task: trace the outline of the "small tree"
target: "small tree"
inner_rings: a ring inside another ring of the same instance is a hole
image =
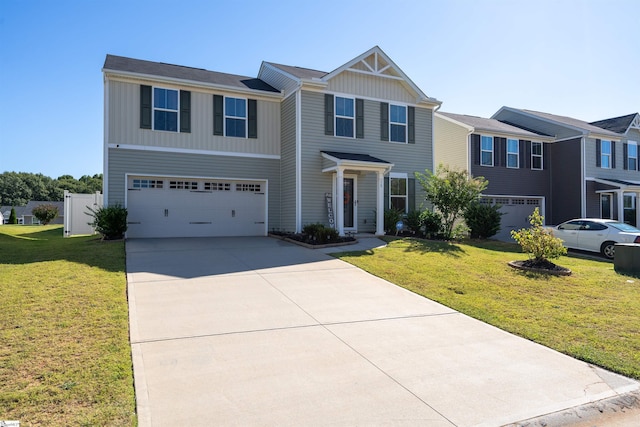
[[[9,224],[17,224],[18,222],[16,212],[14,207],[12,207],[10,214],[9,220]]]
[[[95,210],[88,207],[86,208],[90,211],[85,213],[93,218],[93,221],[87,223],[91,226],[94,227],[96,231],[102,235],[105,240],[122,239],[127,229],[127,209],[119,205],[113,205],[115,206],[101,207]]]
[[[58,215],[58,209],[56,206],[49,204],[43,204],[39,205],[32,209],[32,214],[44,225],[48,224],[55,219]]]
[[[501,216],[504,214],[500,212],[500,205],[493,205],[485,204],[474,201],[468,206],[463,215],[466,223],[469,228],[471,238],[475,238],[486,239],[495,235],[500,229]]]
[[[517,231],[512,230],[511,235],[522,248],[523,252],[527,253],[532,260],[537,264],[542,264],[549,259],[555,259],[567,253],[567,249],[564,247],[561,239],[554,237],[552,231],[543,228],[543,216],[541,216],[538,208],[535,208],[534,212],[529,216],[530,228],[524,228]]]
[[[477,200],[483,190],[487,187],[488,183],[483,177],[471,177],[467,171],[448,167],[440,164],[435,174],[427,170],[426,174],[416,173],[416,177],[426,193],[426,199],[432,203],[442,216],[443,222],[443,231],[445,239],[451,239],[453,234],[454,222],[463,215],[462,214],[472,201]]]

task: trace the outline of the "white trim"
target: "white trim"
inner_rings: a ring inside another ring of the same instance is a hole
[[[506,168],[513,169],[519,169],[520,167],[520,140],[516,138],[506,138],[506,156],[505,160]],[[509,166],[509,157],[510,153],[511,155],[515,154],[516,158],[516,166]],[[517,150],[516,152],[510,152],[509,149],[509,141],[515,141]]]
[[[351,201],[353,205],[353,227],[344,227],[344,212],[342,215],[343,226],[342,229],[344,233],[344,231],[353,232],[357,233],[358,225],[358,210],[357,212],[358,204],[358,193],[357,189],[358,185],[357,182],[358,174],[348,174],[344,173],[342,177],[344,186],[344,179],[353,179],[353,200]],[[338,174],[334,172],[332,182],[332,194],[333,200],[337,201],[337,184]],[[342,204],[334,203],[334,209],[338,209],[339,205],[344,211],[344,199]],[[343,193],[343,199],[344,197],[344,191]]]
[[[495,139],[493,135],[486,135],[480,134],[480,142],[479,147],[480,153],[479,166],[486,167],[494,167],[495,165]],[[482,157],[483,151],[487,152],[482,147],[482,141],[483,137],[491,138],[492,143],[491,156],[491,164],[483,164],[483,159]]]
[[[248,98],[229,96],[224,95],[223,98],[223,137],[233,138],[248,139]],[[227,116],[226,101],[228,98],[233,99],[245,100],[245,105],[244,118],[237,116]],[[245,124],[244,129],[245,136],[241,137],[233,135],[227,135],[226,123],[227,117],[235,120],[239,120],[243,119]]]
[[[270,98],[275,98],[280,100],[284,97],[282,91],[276,92],[272,92],[250,89],[244,89],[240,87],[209,83],[155,75],[107,69],[102,68],[102,72],[110,79],[125,78],[130,78],[141,79],[147,81],[173,84],[198,88],[206,88],[216,90],[222,90],[230,92],[242,93],[252,97],[256,96]]]
[[[531,145],[531,149],[530,168],[532,170],[544,170],[544,153],[545,147],[543,142],[539,141],[530,141]],[[534,142],[536,144],[540,144],[541,149],[541,153],[540,155],[534,154],[533,150],[533,146]],[[535,156],[540,158],[540,163],[541,167],[539,168],[534,168],[534,164],[533,160]]]
[[[390,104],[392,103],[396,105],[412,106],[418,108],[427,109],[433,111],[435,110],[432,108],[428,108],[422,105],[416,103],[406,102],[402,101],[402,102],[391,101],[388,99],[366,96],[356,95],[352,93],[341,92],[335,91],[322,91],[323,94],[329,94],[345,98],[351,98],[377,102],[384,102]]]
[[[301,105],[301,87],[296,91],[295,124],[296,128],[295,135],[295,147],[296,151],[295,166],[296,171],[295,182],[295,223],[296,233],[300,233],[302,230],[302,152],[302,132],[301,128],[302,122],[301,116],[302,112]]]
[[[586,136],[581,137],[581,166],[580,175],[581,181],[580,186],[581,184],[581,217],[584,218],[586,217],[586,208],[587,188],[585,176],[586,172]]]
[[[625,169],[628,170],[633,171],[637,171],[639,168],[638,160],[639,158],[638,147],[638,143],[635,141],[631,140],[627,140],[626,145],[627,143],[627,154],[626,165],[624,165]],[[634,169],[630,169],[629,166],[629,160],[633,158],[629,155],[629,146],[631,146],[632,145],[636,147],[636,156],[634,157],[636,161],[636,168]],[[625,160],[623,157],[623,161]]]
[[[151,130],[156,131],[176,133],[180,133],[180,89],[161,87],[163,86],[152,86],[151,109]],[[177,103],[177,107],[175,110],[173,109],[157,107],[155,105],[155,89],[167,91],[171,91],[176,92]],[[163,129],[155,129],[155,110],[166,112],[176,113],[176,129],[175,131]]]
[[[390,101],[388,111],[388,124],[389,142],[395,143],[408,144],[408,109],[407,105],[404,105],[400,103],[391,103]],[[392,124],[391,117],[391,110],[392,106],[404,108],[405,116],[405,123],[403,124],[399,122],[393,122]],[[391,136],[391,130],[393,123],[397,126],[404,126],[404,141],[392,141]]]
[[[103,202],[105,206],[108,206],[108,195],[109,173],[108,171],[109,167],[109,127],[110,123],[109,110],[109,92],[110,82],[109,80],[105,75],[104,80],[103,124],[103,184],[102,188],[103,194]]]
[[[146,146],[127,144],[120,144],[110,143],[107,148],[112,149],[137,150],[145,151],[164,152],[174,153],[191,154],[235,157],[256,158],[280,160],[281,156],[268,154],[247,153],[235,152],[217,151],[194,149],[189,149],[168,147]]]
[[[628,130],[632,128],[636,129],[640,129],[640,114],[636,114],[636,115],[630,124],[629,127],[625,133],[629,131]]]
[[[333,95],[334,105],[334,112],[333,116],[334,124],[334,137],[353,139],[357,138],[356,137],[356,99],[353,95],[349,96]],[[339,115],[337,111],[337,97],[352,100],[353,104],[353,117],[343,115]],[[339,118],[352,120],[352,136],[337,135],[337,119]]]
[[[408,175],[407,173],[397,172],[390,172],[389,175],[390,178],[407,178],[408,180]]]
[[[409,188],[408,175],[405,173],[390,173],[388,178],[389,180],[389,196],[388,205],[392,208],[392,198],[404,198],[405,202],[405,207],[404,214],[408,213],[409,209]],[[405,195],[392,195],[392,190],[391,179],[403,179],[405,182]]]

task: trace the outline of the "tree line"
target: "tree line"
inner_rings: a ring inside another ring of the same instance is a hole
[[[94,193],[97,191],[102,191],[102,186],[103,174],[96,174],[92,176],[84,175],[77,179],[70,175],[63,175],[55,179],[42,174],[38,174],[22,172],[3,172],[0,176],[0,205],[7,206],[24,206],[29,200],[48,201],[62,201],[64,196],[64,189],[74,193]]]

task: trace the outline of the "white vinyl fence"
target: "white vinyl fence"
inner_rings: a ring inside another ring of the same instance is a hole
[[[95,234],[95,230],[87,224],[92,221],[92,217],[86,214],[90,209],[95,210],[103,206],[103,195],[98,192],[94,194],[79,194],[69,193],[66,189],[64,192],[64,237],[69,237],[75,235]]]

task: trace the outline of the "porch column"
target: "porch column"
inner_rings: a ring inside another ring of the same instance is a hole
[[[377,180],[376,203],[376,230],[375,234],[379,236],[384,235],[384,171],[377,171]]]
[[[618,213],[618,221],[620,222],[624,222],[624,200],[623,202],[624,196],[624,191],[620,190],[616,192],[617,201]]]
[[[344,174],[344,170],[342,167],[338,167],[336,173],[336,200],[334,204],[335,208],[336,223],[337,229],[339,236],[344,236]]]

